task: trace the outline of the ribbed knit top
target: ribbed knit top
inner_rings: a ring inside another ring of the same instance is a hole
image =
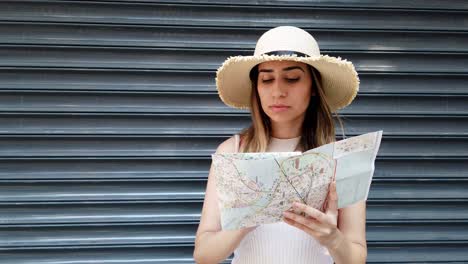
[[[310,235],[299,229],[282,222],[261,225],[246,235],[234,252],[233,264],[277,264],[281,263],[308,264],[332,264],[333,260],[326,247],[324,247]],[[272,138],[267,148],[267,152],[284,152],[295,151],[300,138],[283,139]],[[239,143],[239,136],[236,134],[236,151],[238,151]]]

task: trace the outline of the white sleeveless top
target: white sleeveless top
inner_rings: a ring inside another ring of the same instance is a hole
[[[234,257],[231,264],[274,264],[278,263],[311,264],[333,264],[333,260],[326,247],[323,246],[310,235],[299,229],[282,222],[261,225],[246,235],[234,252]],[[301,137],[289,139],[282,139],[272,138],[266,152],[283,152],[294,151]],[[239,149],[239,135],[235,135],[236,149],[237,153]]]

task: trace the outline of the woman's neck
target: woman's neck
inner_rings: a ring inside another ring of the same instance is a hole
[[[302,122],[286,122],[288,123],[283,122],[279,123],[275,122],[272,122],[271,125],[272,132],[271,136],[275,138],[282,139],[286,139],[295,138],[301,136],[302,132]]]

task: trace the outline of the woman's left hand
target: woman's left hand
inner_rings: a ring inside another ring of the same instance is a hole
[[[330,185],[325,213],[304,204],[296,202],[292,205],[295,212],[287,211],[283,213],[284,221],[288,224],[296,227],[311,235],[320,243],[327,248],[336,247],[339,242],[341,235],[337,226],[338,214],[338,205],[336,187],[336,182],[332,182]]]

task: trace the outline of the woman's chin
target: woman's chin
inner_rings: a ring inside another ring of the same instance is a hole
[[[298,120],[298,118],[290,114],[281,114],[277,113],[275,114],[271,114],[273,115],[268,114],[268,117],[269,115],[271,121],[275,123],[289,123],[295,121],[293,120]]]

